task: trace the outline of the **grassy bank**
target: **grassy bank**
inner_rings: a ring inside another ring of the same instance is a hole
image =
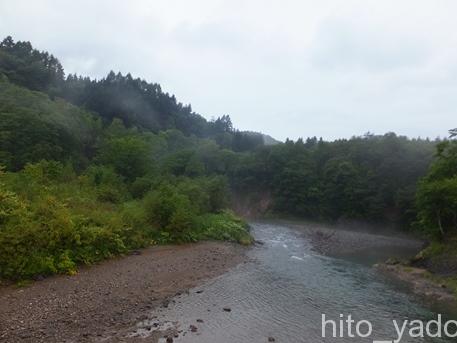
[[[433,241],[412,260],[411,265],[421,267],[427,270],[426,276],[431,280],[451,290],[457,296],[457,235],[448,235],[445,239]]]
[[[386,272],[403,281],[409,284],[416,293],[432,301],[437,301],[448,304],[453,310],[457,308],[457,237],[449,237],[445,240],[434,240],[424,249],[415,256],[405,261],[401,261],[394,258],[388,259],[385,263],[377,264],[376,267],[380,270]]]
[[[88,265],[113,256],[127,253],[131,250],[155,244],[180,243],[207,239],[235,241],[248,245],[251,240],[246,223],[229,211],[224,210],[224,186],[222,181],[216,178],[201,178],[195,179],[181,178],[157,180],[153,186],[149,185],[143,196],[133,197],[128,185],[110,168],[94,166],[79,174],[75,173],[70,166],[55,162],[42,161],[28,166],[18,172],[0,172],[0,278],[15,280],[56,273],[75,273],[80,264]]]

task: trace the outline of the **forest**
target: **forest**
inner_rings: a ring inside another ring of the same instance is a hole
[[[164,91],[160,85],[112,71],[100,80],[78,75],[66,75],[60,61],[50,53],[34,49],[30,42],[16,41],[7,36],[0,45],[0,278],[18,279],[55,273],[74,273],[79,264],[90,264],[109,257],[153,244],[189,242],[205,239],[221,239],[251,244],[247,223],[231,210],[238,194],[267,194],[270,199],[268,214],[332,222],[344,219],[361,220],[416,231],[438,240],[450,239],[457,228],[457,151],[456,130],[451,130],[449,139],[435,140],[399,136],[394,133],[364,135],[330,141],[315,137],[277,142],[260,133],[237,130],[227,114],[208,120]]]

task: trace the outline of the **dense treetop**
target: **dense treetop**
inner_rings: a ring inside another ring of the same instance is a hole
[[[178,102],[174,96],[163,92],[160,85],[111,71],[104,79],[97,80],[75,75],[65,76],[60,62],[49,53],[37,51],[29,42],[15,42],[8,36],[0,45],[0,71],[6,77],[1,83],[1,128],[3,135],[2,164],[13,170],[21,169],[26,163],[47,159],[63,161],[71,159],[79,171],[93,163],[112,164],[117,172],[129,182],[161,168],[174,175],[218,174],[227,176],[233,191],[251,190],[268,192],[272,198],[271,210],[320,219],[352,218],[391,221],[410,225],[415,219],[414,199],[417,180],[425,174],[434,154],[435,141],[407,138],[390,133],[383,135],[369,135],[327,142],[315,137],[265,146],[261,134],[236,131],[229,116],[224,115],[210,122],[192,111],[191,107]],[[49,97],[28,91],[11,83],[47,93]],[[126,129],[130,134],[120,136]],[[163,141],[165,131],[168,138]],[[159,160],[163,165],[158,169]]]
[[[134,78],[129,74],[124,75],[112,71],[104,78],[97,80],[71,74],[66,77],[63,68],[58,59],[46,52],[41,52],[33,48],[30,42],[16,42],[9,36],[0,43],[0,72],[7,76],[10,81],[33,90],[37,90],[48,93],[52,98],[59,97],[64,99],[75,105],[98,113],[104,121],[109,122],[114,118],[120,118],[126,126],[133,126],[155,132],[170,129],[178,129],[186,135],[193,135],[203,138],[211,137],[217,140],[220,145],[238,151],[244,151],[263,144],[263,136],[256,133],[244,133],[234,129],[229,116],[225,115],[209,122],[204,117],[192,111],[191,105],[185,105],[177,101],[175,96],[162,91],[161,85],[154,83],[150,83],[138,78]]]

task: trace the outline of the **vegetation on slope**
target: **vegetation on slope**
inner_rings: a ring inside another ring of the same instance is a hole
[[[229,193],[226,179],[223,175],[229,167],[234,153],[220,148],[213,140],[187,137],[177,130],[162,131],[157,134],[134,127],[127,128],[117,117],[110,123],[104,123],[97,114],[87,112],[60,99],[51,100],[47,95],[11,84],[4,76],[0,81],[0,135],[1,143],[0,158],[3,169],[0,178],[0,277],[15,279],[59,272],[74,273],[78,264],[89,264],[114,255],[155,243],[188,242],[203,239],[224,239],[248,244],[251,239],[245,223],[228,211]]]
[[[427,140],[411,139],[390,133],[381,136],[369,135],[327,142],[312,137],[304,141],[300,139],[295,142],[288,140],[283,144],[260,148],[245,158],[236,175],[236,185],[241,190],[254,189],[269,190],[273,197],[273,208],[276,212],[296,215],[302,217],[324,220],[337,220],[342,218],[391,223],[407,227],[415,220],[416,214],[415,198],[416,184],[419,178],[425,174],[432,159],[436,142]]]
[[[250,237],[245,223],[225,209],[227,199],[224,179],[217,177],[201,177],[193,179],[187,177],[163,178],[140,198],[134,198],[128,190],[128,186],[111,166],[92,166],[78,176],[69,164],[52,161],[42,161],[34,164],[28,164],[19,173],[3,172],[0,176],[0,277],[14,279],[60,272],[74,273],[78,264],[89,264],[134,249],[157,243],[190,242],[202,239],[221,239],[250,244]]]
[[[457,141],[453,140],[456,130],[451,130],[451,140],[441,142],[437,147],[436,158],[425,177],[419,182],[417,193],[418,220],[416,225],[430,240],[430,245],[415,258],[414,264],[425,267],[442,281],[451,285],[457,291],[456,283],[457,267]]]
[[[3,167],[0,190],[0,276],[14,278],[57,272],[73,272],[78,263],[88,263],[152,243],[193,241],[200,239],[227,239],[247,243],[251,240],[245,224],[228,211],[231,193],[271,194],[271,212],[322,220],[357,219],[411,227],[414,223],[441,238],[452,232],[455,225],[455,142],[405,138],[392,133],[357,137],[327,142],[315,137],[276,144],[271,140],[264,145],[264,135],[236,130],[227,114],[209,122],[154,83],[112,72],[100,80],[65,74],[60,62],[51,54],[34,49],[29,42],[15,42],[8,36],[0,45],[0,163]],[[417,190],[416,184],[427,172],[437,144],[439,149],[436,162]]]

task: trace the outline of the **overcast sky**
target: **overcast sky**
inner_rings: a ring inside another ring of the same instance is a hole
[[[176,95],[179,101],[192,104],[193,109],[207,118],[228,113],[237,128],[264,132],[279,139],[318,136],[330,139],[362,134],[366,132],[383,133],[390,131],[415,137],[446,136],[449,129],[457,126],[457,1],[453,0],[227,0],[151,0],[105,1],[0,0],[0,32],[1,36],[12,35],[15,40],[30,40],[38,49],[50,51],[61,60],[67,73],[75,73],[101,78],[112,69],[160,83],[165,90]]]

